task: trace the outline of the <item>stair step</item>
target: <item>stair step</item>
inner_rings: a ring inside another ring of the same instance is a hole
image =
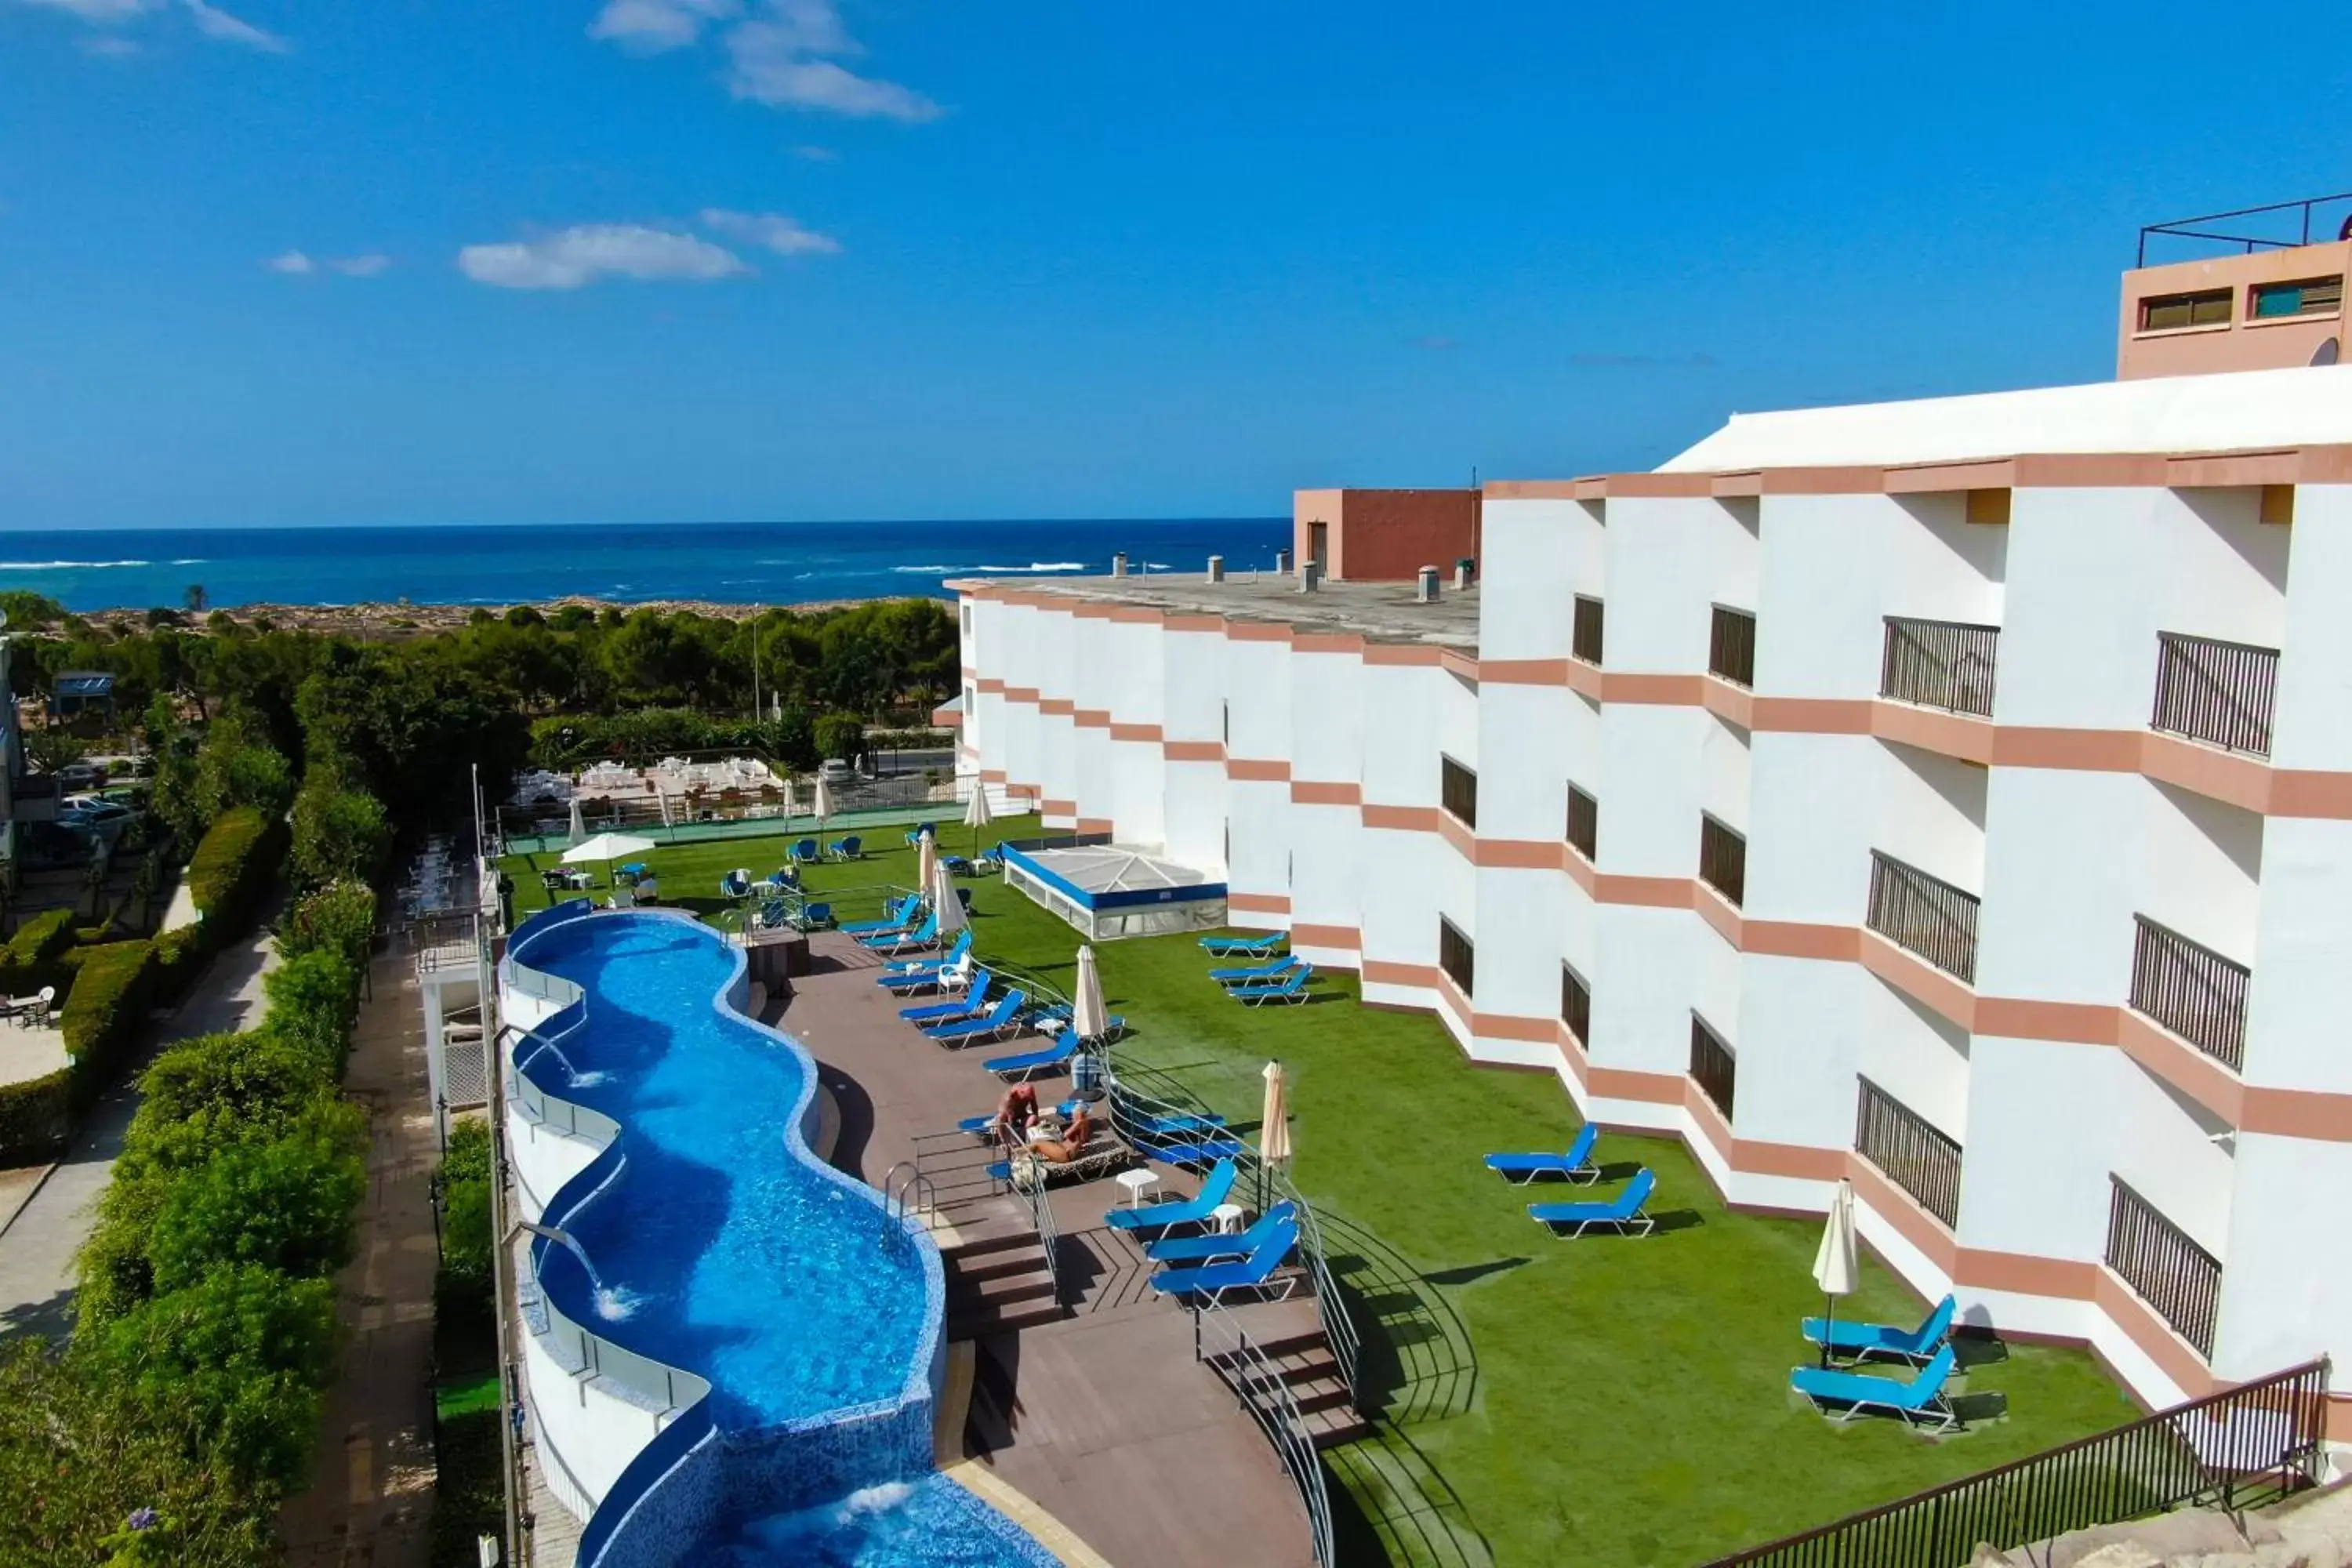
[[[1034,1229],[1006,1222],[1001,1229],[989,1220],[976,1222],[957,1222],[957,1234],[953,1247],[943,1248],[943,1255],[951,1262],[972,1257],[1001,1252],[1022,1247],[1037,1247],[1038,1238]]]
[[[1058,1303],[1049,1300],[1003,1306],[988,1306],[951,1311],[948,1317],[947,1336],[950,1341],[966,1340],[1014,1331],[1029,1327],[1061,1321],[1064,1314]]]
[[[977,1281],[1011,1274],[1045,1269],[1043,1248],[1032,1247],[1024,1249],[1005,1248],[954,1257],[949,1260],[949,1279],[950,1289],[958,1281]]]
[[[949,1299],[951,1310],[960,1310],[978,1305],[1008,1303],[1053,1297],[1056,1287],[1051,1273],[1041,1266],[1015,1274],[1006,1274],[950,1287]]]
[[[1310,1439],[1318,1449],[1341,1445],[1370,1435],[1373,1429],[1372,1425],[1343,1405],[1340,1408],[1302,1413],[1302,1421]]]
[[[1336,1375],[1305,1380],[1290,1380],[1288,1385],[1291,1395],[1304,1415],[1341,1409],[1349,1405],[1350,1395],[1346,1383]]]

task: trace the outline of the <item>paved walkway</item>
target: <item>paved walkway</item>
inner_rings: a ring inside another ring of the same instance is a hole
[[[0,1341],[30,1332],[58,1339],[70,1332],[75,1256],[95,1224],[95,1206],[108,1182],[139,1100],[136,1080],[151,1057],[165,1044],[197,1035],[238,1029],[258,1019],[263,1006],[261,978],[278,963],[267,929],[219,953],[187,999],[116,1084],[105,1092],[78,1131],[68,1152],[0,1231]]]
[[[348,1335],[339,1377],[326,1397],[309,1491],[288,1500],[279,1522],[290,1568],[424,1568],[429,1560],[431,1504],[434,1483],[432,1363],[436,1243],[428,1194],[439,1150],[432,1118],[420,1005],[412,954],[398,949],[373,962],[373,998],[362,1005],[345,1079],[345,1092],[370,1111],[369,1191],[359,1217],[358,1255],[337,1278],[338,1315]]]

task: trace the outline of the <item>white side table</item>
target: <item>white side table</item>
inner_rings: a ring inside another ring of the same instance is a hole
[[[1148,1189],[1157,1185],[1160,1180],[1158,1173],[1147,1168],[1125,1171],[1118,1173],[1115,1179],[1128,1193],[1129,1207],[1132,1209],[1139,1206],[1142,1193]]]
[[[1243,1221],[1245,1212],[1243,1205],[1228,1202],[1217,1205],[1212,1212],[1212,1229],[1218,1235],[1236,1235],[1244,1229]]]

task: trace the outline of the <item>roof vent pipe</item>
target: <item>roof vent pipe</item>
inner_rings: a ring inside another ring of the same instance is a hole
[[[1457,559],[1454,567],[1454,586],[1458,589],[1467,589],[1475,584],[1476,573],[1475,558],[1464,557]]]
[[[1303,594],[1315,593],[1319,587],[1323,570],[1318,563],[1310,561],[1302,564],[1298,573],[1298,591]]]
[[[1129,558],[1125,552],[1114,553],[1111,567],[1111,575],[1115,578],[1122,578],[1128,575]]]
[[[1423,604],[1434,603],[1439,597],[1439,571],[1435,565],[1424,565],[1419,569],[1417,580],[1416,601]]]
[[[1213,554],[1208,559],[1206,574],[1207,581],[1212,584],[1223,584],[1225,580],[1225,571],[1224,559],[1222,555]]]

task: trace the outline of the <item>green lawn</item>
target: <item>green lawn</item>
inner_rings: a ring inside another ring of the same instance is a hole
[[[1325,1217],[1326,1238],[1366,1340],[1366,1373],[1387,1417],[1377,1436],[1331,1454],[1344,1486],[1342,1562],[1679,1568],[2116,1424],[2137,1414],[2084,1352],[1981,1344],[1964,1387],[1969,1431],[1936,1440],[1880,1421],[1833,1426],[1787,1393],[1787,1369],[1807,1358],[1796,1324],[1822,1305],[1809,1276],[1819,1223],[1731,1215],[1677,1141],[1604,1136],[1600,1156],[1622,1173],[1647,1163],[1660,1175],[1652,1210],[1675,1223],[1651,1238],[1556,1241],[1523,1214],[1528,1195],[1484,1172],[1478,1157],[1492,1149],[1563,1147],[1576,1126],[1572,1103],[1549,1076],[1473,1068],[1433,1018],[1360,1007],[1350,975],[1318,979],[1330,998],[1305,1007],[1247,1010],[1223,998],[1191,936],[1111,942],[1099,951],[1108,1001],[1136,1029],[1120,1059],[1162,1069],[1241,1124],[1255,1122],[1264,1060],[1279,1057],[1290,1072],[1297,1181]],[[1067,982],[1077,938],[1070,929],[993,880],[975,885],[976,950]],[[718,876],[739,864],[763,875],[781,859],[781,840],[667,847],[650,856],[669,900],[715,909]],[[815,889],[911,881],[911,854],[886,829],[890,853],[809,875]],[[1923,1307],[1885,1269],[1867,1262],[1863,1290],[1841,1310],[1887,1321],[1915,1321]],[[535,868],[516,861],[518,910],[543,904]],[[941,828],[948,848],[968,848],[968,829]],[[1034,830],[1027,818],[991,828],[992,837]]]

